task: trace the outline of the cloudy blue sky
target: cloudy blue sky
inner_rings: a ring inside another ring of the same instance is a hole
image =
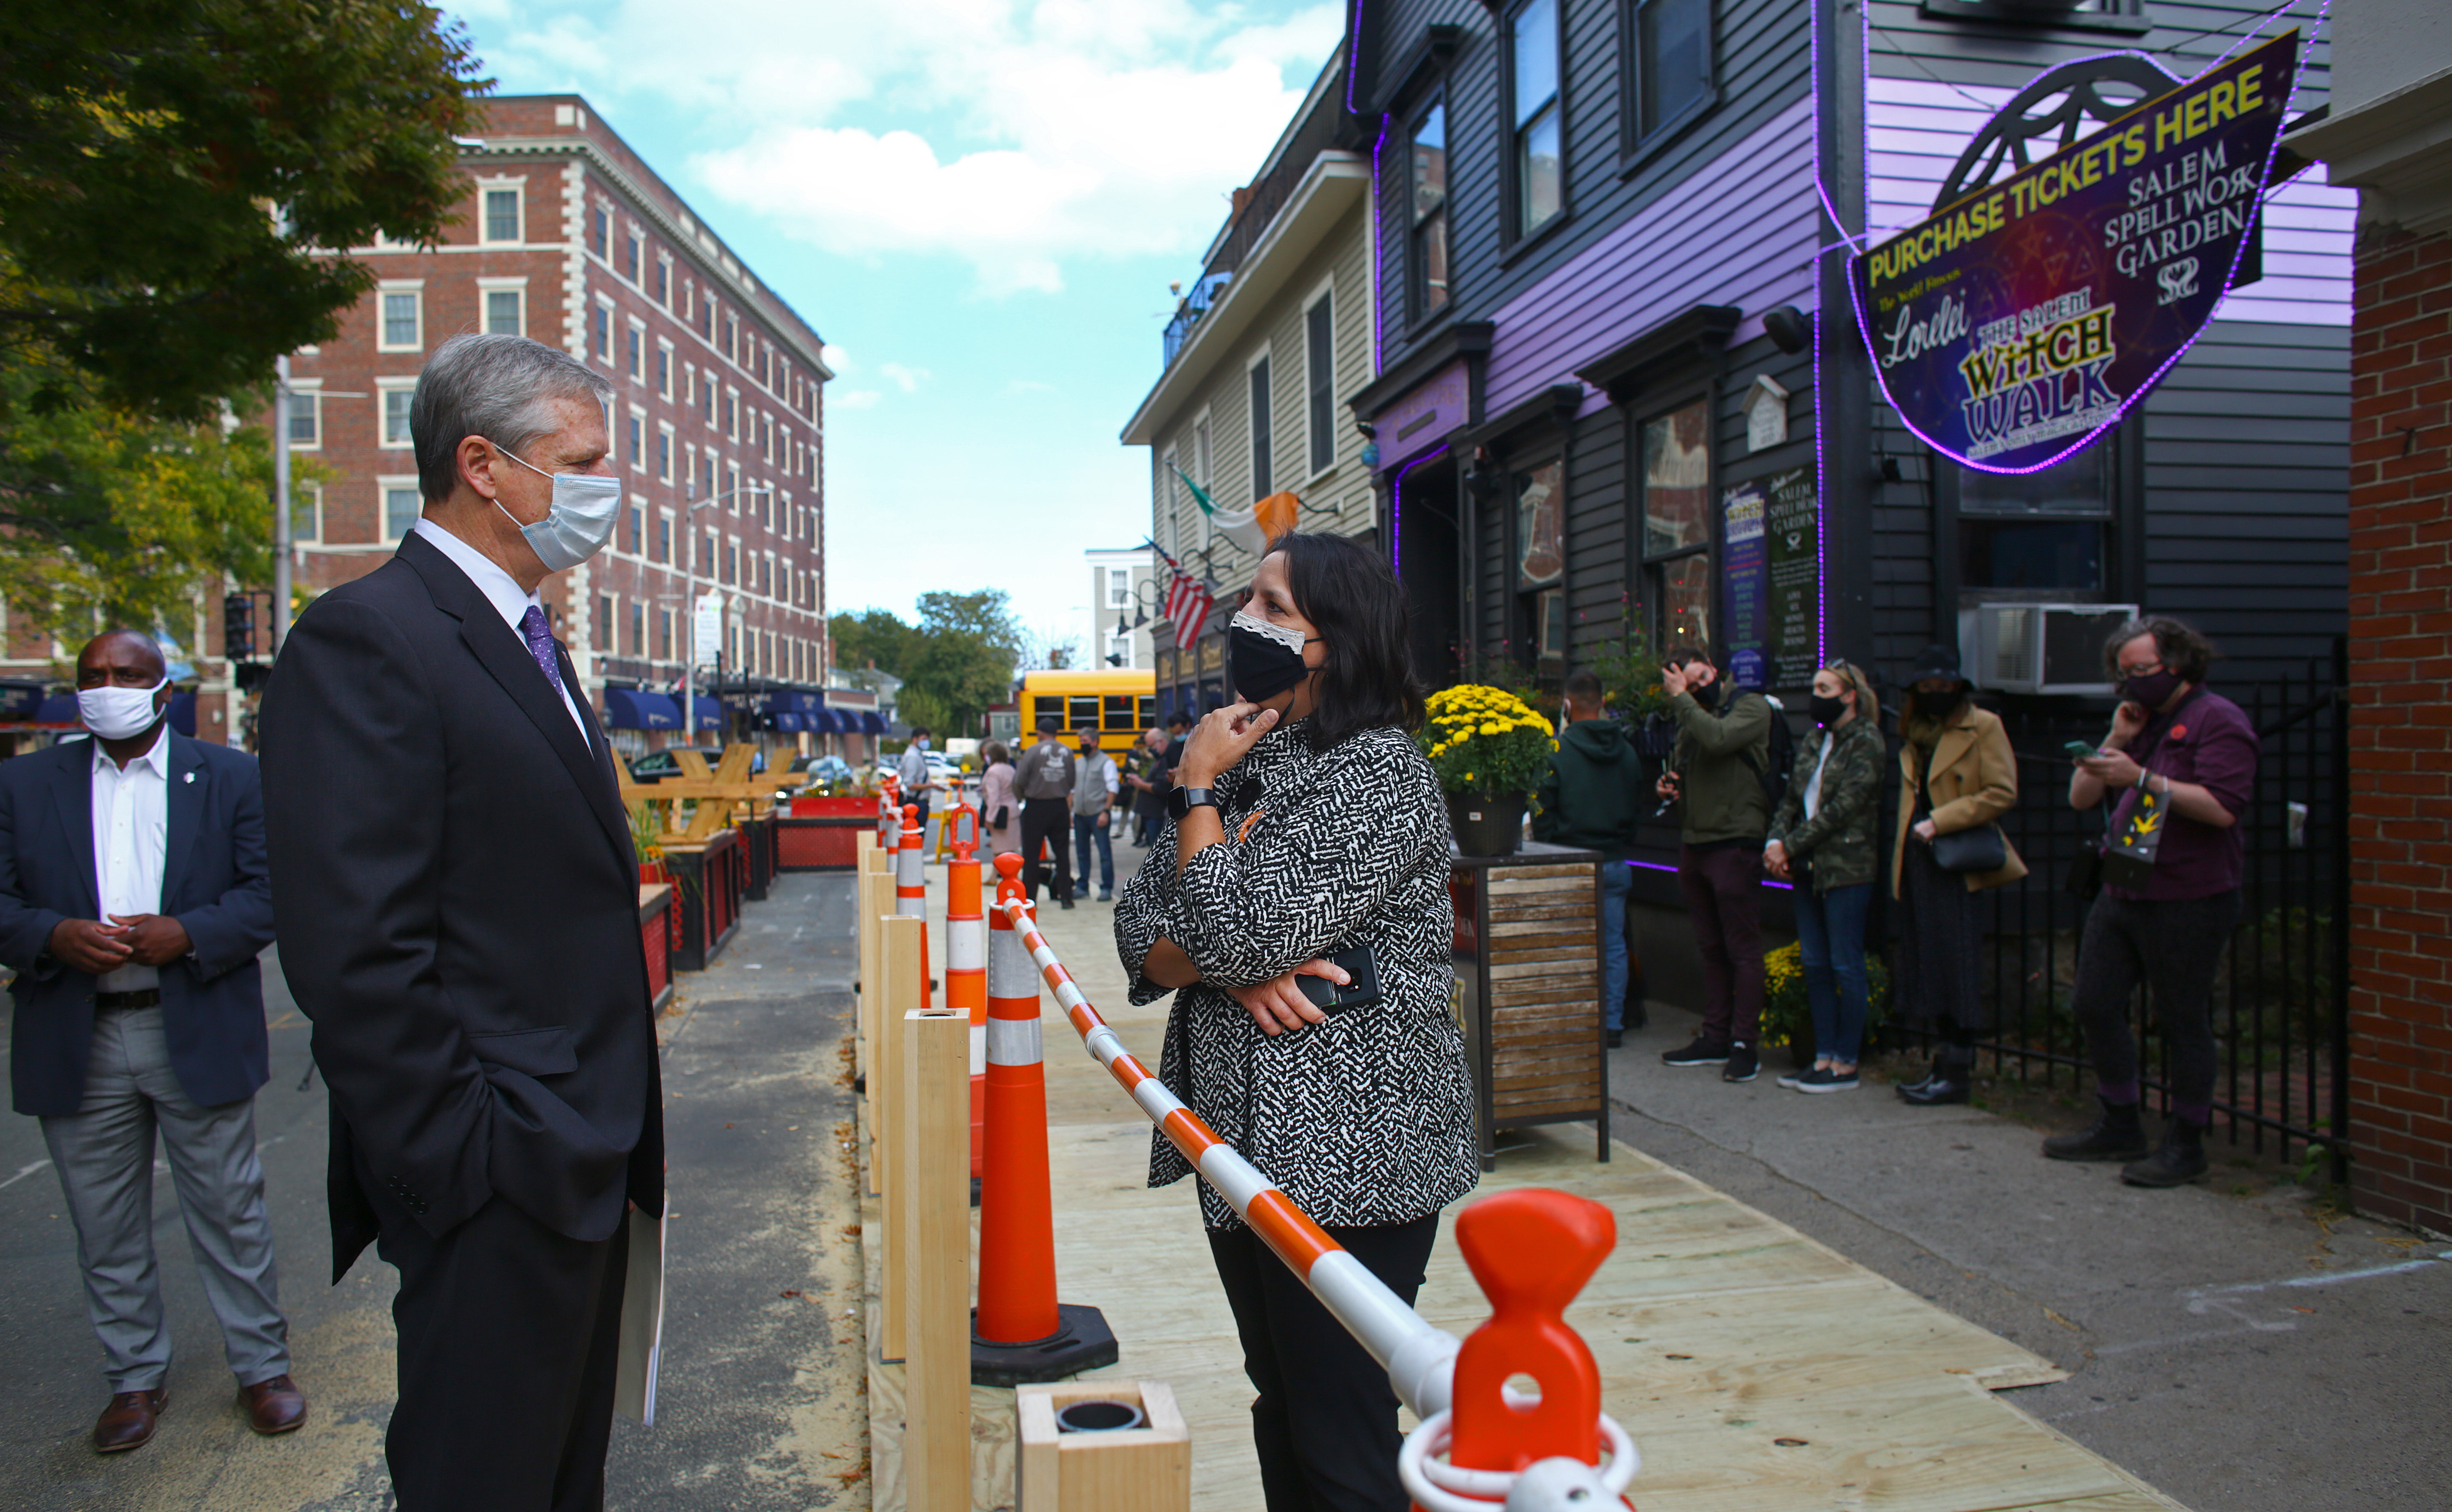
[[[1177,0],[465,0],[457,8],[501,93],[580,91],[824,338],[839,376],[827,394],[829,607],[886,606],[909,618],[919,592],[1002,586],[1033,630],[1070,629],[1087,594],[1081,549],[1136,543],[1147,530],[1147,456],[1115,438],[1157,375],[1170,281],[1191,278],[1235,187],[1251,178],[1338,39],[1341,5],[1299,0],[1198,5]]]

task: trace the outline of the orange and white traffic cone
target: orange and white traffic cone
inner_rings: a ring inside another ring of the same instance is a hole
[[[972,1340],[972,1378],[975,1384],[1005,1385],[1056,1380],[1117,1361],[1117,1345],[1098,1308],[1057,1301],[1044,1069],[1040,1034],[1039,973],[1005,906],[1027,901],[1018,879],[1022,858],[1009,854],[996,857],[999,907],[991,911],[986,977],[985,1129],[978,1295]]]
[[[925,918],[925,891],[920,829],[916,803],[901,807],[902,827],[897,861],[896,915]],[[920,1005],[923,1010],[933,1005],[929,985],[933,981],[925,931],[921,931],[921,983]]]
[[[948,962],[944,976],[948,1009],[967,1013],[971,1026],[969,1149],[972,1179],[982,1179],[988,991],[986,966],[987,923],[981,909],[981,865],[974,854],[975,842],[964,827],[954,830],[954,856],[947,864],[946,940]],[[948,815],[949,820],[967,812],[958,810]]]

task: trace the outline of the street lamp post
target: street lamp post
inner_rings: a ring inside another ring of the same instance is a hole
[[[685,487],[684,522],[690,537],[684,560],[685,579],[685,610],[689,631],[688,656],[685,660],[683,682],[684,744],[695,745],[696,736],[695,717],[695,677],[699,659],[697,622],[698,599],[695,588],[695,564],[698,535],[694,520],[697,511],[709,508],[740,494],[757,496],[773,492],[766,484],[751,483],[700,501],[695,499],[695,466]]]

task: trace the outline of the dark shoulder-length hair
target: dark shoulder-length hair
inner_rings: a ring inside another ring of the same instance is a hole
[[[1409,617],[1404,589],[1387,563],[1354,540],[1333,534],[1295,532],[1280,537],[1269,549],[1285,555],[1294,607],[1312,622],[1326,648],[1308,732],[1313,749],[1324,752],[1363,730],[1391,726],[1412,731],[1423,724],[1425,693],[1414,675],[1409,642]]]

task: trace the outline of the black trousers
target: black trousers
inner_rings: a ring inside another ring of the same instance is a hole
[[[2209,896],[2184,900],[2126,900],[2104,893],[2089,909],[2080,947],[2071,1004],[2100,1080],[2116,1086],[2134,1083],[2142,1076],[2141,1057],[2129,1022],[2129,1004],[2138,984],[2146,982],[2168,1053],[2171,1092],[2175,1102],[2200,1108],[2212,1101],[2218,1074],[2218,1043],[2210,1021],[2214,978],[2243,913],[2242,893],[2235,889]]]
[[[386,1440],[387,1464],[401,1512],[600,1512],[604,1504],[604,1468],[613,1405],[619,1321],[626,1265],[628,1214],[610,1239],[589,1244],[548,1229],[499,1195],[439,1238],[426,1230],[363,1165],[360,1182],[378,1210],[380,1255],[401,1272],[393,1309],[398,1339],[398,1398]]]
[[[1398,1404],[1384,1371],[1250,1227],[1208,1230],[1213,1256],[1237,1325],[1248,1378],[1258,1394],[1253,1404],[1254,1433],[1268,1512],[1406,1512],[1410,1503],[1396,1474]],[[1400,1225],[1327,1228],[1332,1236],[1409,1305],[1416,1298],[1438,1227],[1434,1215]]]
[[[1069,799],[1060,797],[1026,799],[1021,808],[1021,853],[1024,858],[1023,886],[1029,896],[1036,900],[1044,874],[1039,856],[1042,840],[1053,856],[1055,874],[1053,896],[1067,903],[1074,897],[1071,866],[1072,821]]]

